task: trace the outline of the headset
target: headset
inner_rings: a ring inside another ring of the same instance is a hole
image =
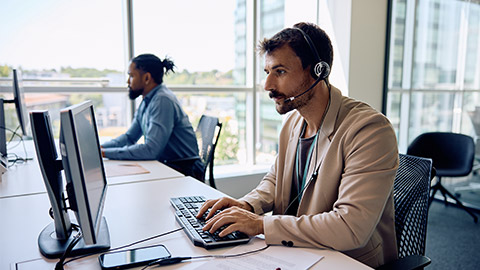
[[[322,79],[322,80],[327,78],[330,72],[330,68],[329,64],[324,61],[321,60],[313,42],[309,36],[301,29],[297,27],[293,27],[293,29],[295,29],[299,31],[302,35],[306,41],[309,47],[315,58],[316,64],[314,65],[312,64],[311,70],[311,74],[314,79],[318,79],[318,78]]]
[[[329,87],[328,78],[330,72],[330,68],[329,64],[321,60],[312,40],[303,30],[297,27],[293,27],[292,29],[296,29],[301,33],[308,45],[315,58],[316,63],[312,64],[310,72],[315,81],[308,89],[301,93],[295,96],[291,97],[285,99],[284,102],[290,102],[299,97],[303,95],[315,87],[321,80],[325,80]]]

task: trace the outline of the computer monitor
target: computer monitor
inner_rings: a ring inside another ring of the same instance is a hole
[[[106,178],[100,149],[93,105],[88,101],[61,110],[61,126],[59,147],[62,159],[58,159],[49,118],[47,111],[31,111],[31,115],[33,136],[40,166],[51,204],[55,221],[47,226],[40,234],[38,241],[40,251],[46,258],[57,258],[62,256],[78,229],[71,225],[63,189],[63,180],[60,174],[63,167],[66,180],[66,190],[68,198],[69,207],[74,213],[82,234],[82,239],[74,248],[69,255],[74,256],[108,250],[110,246],[108,227],[105,219],[102,214],[107,188]]]
[[[14,98],[10,100],[2,99],[0,97],[0,156],[0,164],[7,168],[7,144],[5,115],[4,104],[7,103],[14,103],[16,111],[18,121],[21,129],[24,136],[28,136],[30,128],[29,120],[24,97],[23,82],[21,73],[19,70],[13,69],[13,75],[12,73],[13,81],[13,92]]]
[[[22,130],[22,134],[25,136],[29,136],[30,122],[29,124],[28,113],[26,107],[24,93],[23,85],[23,81],[21,71],[13,69],[13,87],[14,99],[15,107],[19,124]]]

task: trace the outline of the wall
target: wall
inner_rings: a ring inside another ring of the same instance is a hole
[[[381,112],[382,106],[383,86],[386,36],[387,18],[387,1],[381,0],[368,0],[356,1],[352,1],[350,54],[349,79],[349,96],[365,101]]]
[[[367,103],[381,112],[382,105],[385,51],[388,1],[380,0],[320,0],[319,11],[320,16],[319,23],[331,37],[335,52],[331,83],[337,86],[346,85],[346,89],[341,89],[344,94]],[[342,74],[338,74],[339,64]]]

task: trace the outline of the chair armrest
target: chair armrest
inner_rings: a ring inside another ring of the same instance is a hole
[[[430,258],[420,255],[411,255],[396,260],[388,263],[377,268],[377,270],[410,270],[422,269],[426,266],[430,264],[431,262]]]

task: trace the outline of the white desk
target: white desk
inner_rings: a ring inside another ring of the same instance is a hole
[[[46,192],[44,181],[38,163],[32,140],[24,142],[27,149],[28,156],[34,159],[26,162],[13,165],[2,175],[0,182],[0,199],[5,198],[19,196],[38,194]],[[184,175],[157,161],[126,161],[104,160],[104,164],[107,172],[107,181],[109,185],[123,184],[133,182],[176,178],[185,176]],[[108,177],[108,169],[113,165],[118,165],[121,164],[138,164],[150,172],[148,173],[122,176]],[[22,147],[16,147],[17,154],[23,157],[25,155]]]
[[[146,181],[120,185],[113,185],[108,188],[104,213],[109,227],[112,247],[120,246],[161,233],[175,229],[180,227],[175,220],[173,210],[169,203],[169,197],[195,195],[203,195],[209,198],[216,198],[224,195],[222,193],[190,177],[156,181]],[[56,261],[43,259],[38,250],[37,239],[39,233],[51,220],[48,214],[49,203],[46,194],[35,194],[30,196],[13,197],[0,199],[0,217],[2,217],[0,224],[0,269],[52,269]],[[195,247],[183,232],[183,230],[143,244],[148,245],[163,243],[174,256],[190,256],[212,254],[223,254],[232,248],[224,248],[208,251],[199,247]],[[311,252],[325,256],[313,269],[372,269],[339,252],[314,249],[307,249]],[[96,255],[91,257],[67,264],[67,269],[100,269]],[[192,261],[155,269],[193,269],[206,261]],[[291,248],[294,253],[296,248]]]

